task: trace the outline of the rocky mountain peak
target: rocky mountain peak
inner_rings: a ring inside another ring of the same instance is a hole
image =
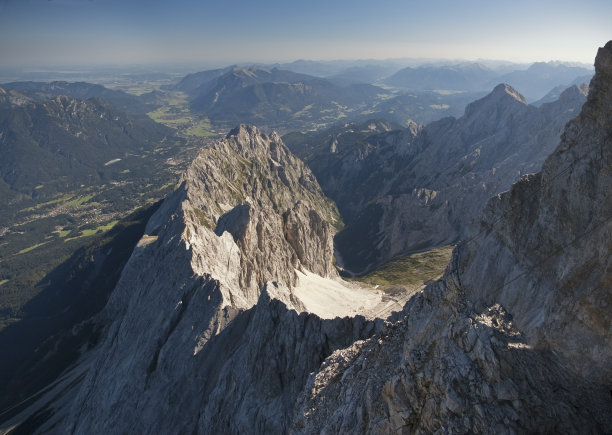
[[[573,85],[569,87],[562,91],[558,98],[558,102],[566,102],[575,101],[579,98],[581,100],[588,96],[589,90],[589,83],[584,83],[580,85]],[[551,104],[549,103],[543,103],[546,104]]]
[[[470,118],[493,113],[496,114],[510,110],[517,110],[528,104],[521,94],[509,85],[503,83],[496,86],[490,94],[466,106],[465,116]]]
[[[484,97],[469,104],[466,107],[464,115],[460,120],[467,126],[471,126],[480,134],[484,134],[489,135],[507,129],[508,125],[514,121],[519,117],[523,117],[530,112],[534,112],[535,108],[527,104],[524,98],[513,88],[506,84],[501,84],[495,87],[493,91]]]
[[[269,136],[261,132],[254,126],[241,124],[229,132],[225,138],[234,149],[246,158],[254,158],[255,156],[264,157],[279,157],[279,144],[282,142],[279,136],[274,132]]]
[[[589,92],[589,83],[586,83],[586,82],[579,85],[574,85],[569,88],[568,87],[569,93],[576,92],[581,95],[587,97]],[[560,95],[562,95],[566,92],[564,92]],[[575,87],[575,92],[574,90]]]
[[[315,207],[322,218],[334,226],[339,225],[339,216],[333,202],[324,196],[318,183],[312,173],[305,164],[291,153],[276,133],[268,135],[262,133],[254,126],[240,125],[234,129],[222,140],[210,147],[203,150],[195,160],[182,180],[189,186],[188,190],[190,201],[200,209],[211,224],[216,224],[218,218],[230,208],[248,201],[260,207],[268,207],[280,214],[293,207],[297,201],[303,201]]]
[[[492,97],[501,98],[505,98],[505,95],[509,95],[516,100],[524,104],[528,104],[524,98],[520,93],[511,86],[505,83],[503,83],[496,86],[493,90],[491,94]]]
[[[296,270],[313,272],[323,276],[335,276],[336,272],[332,264],[334,225],[338,224],[339,216],[334,204],[324,196],[314,176],[306,166],[289,151],[277,134],[265,135],[253,126],[241,125],[215,144],[202,150],[187,171],[173,197],[168,199],[169,208],[151,223],[148,234],[157,234],[161,227],[182,238],[187,248],[192,249],[191,258],[186,260],[197,274],[210,275],[223,283],[225,303],[238,307],[249,307],[255,303],[265,283],[269,281],[279,282],[289,287],[296,283]],[[178,228],[170,230],[171,215],[178,212],[181,217]]]
[[[199,424],[204,433],[243,432],[256,427],[255,432],[282,432],[296,396],[308,375],[333,348],[372,334],[378,323],[359,317],[325,321],[304,311],[327,292],[337,276],[333,263],[333,228],[328,221],[338,214],[332,202],[325,197],[309,169],[287,149],[277,134],[266,135],[245,124],[233,130],[227,137],[200,152],[174,191],[151,218],[100,318],[108,322],[104,340],[97,351],[95,367],[91,367],[72,406],[67,411],[74,415],[66,420],[73,432],[107,432],[118,423],[170,432],[195,432]],[[168,413],[140,412],[141,407],[156,409],[155,403],[168,397]],[[255,400],[264,398],[270,410],[261,412],[252,406]],[[368,304],[373,296],[364,290],[361,295]],[[121,408],[109,418],[107,406]],[[381,295],[375,296],[383,308],[387,306]],[[112,383],[113,394],[109,402],[107,387]],[[301,285],[303,278],[312,284]]]
[[[227,140],[233,136],[237,136],[243,138],[252,134],[255,135],[259,135],[261,134],[258,129],[254,126],[245,124],[241,124],[230,130],[226,137]]]
[[[77,101],[67,96],[63,95],[58,95],[52,100],[50,101],[53,101],[59,105],[61,107],[65,108],[69,105],[73,105],[77,103]]]

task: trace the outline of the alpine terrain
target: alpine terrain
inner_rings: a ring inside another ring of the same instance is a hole
[[[318,373],[312,375],[307,388],[300,398],[293,429],[310,433],[346,431],[397,432],[606,432],[612,425],[610,386],[612,381],[610,313],[612,273],[610,254],[612,203],[610,198],[612,154],[612,40],[598,51],[588,99],[580,115],[567,125],[561,142],[538,173],[525,176],[509,190],[491,198],[477,228],[457,249],[443,279],[431,285],[406,304],[401,321],[392,324],[377,336],[332,354]]]
[[[468,106],[463,117],[443,119],[425,127],[398,129],[387,123],[375,124],[359,147],[332,139],[324,153],[302,143],[300,149],[311,152],[313,172],[276,135],[242,124],[213,145],[203,148],[174,189],[150,218],[103,309],[77,327],[95,330],[98,340],[81,348],[78,361],[0,425],[0,430],[49,433],[436,433],[606,432],[612,425],[611,245],[612,230],[612,40],[598,52],[586,102],[583,90],[573,86],[556,102],[531,107],[507,84]],[[421,244],[430,246],[459,241],[443,277],[414,293],[404,288],[380,289],[340,279],[335,263],[334,234],[343,227],[340,211],[349,225],[335,238],[344,256],[365,269]],[[266,108],[269,88],[255,83],[234,95],[253,93]],[[210,110],[222,88],[205,88],[200,101]],[[285,87],[288,102],[301,89],[297,82]],[[317,172],[331,197],[336,196],[340,212],[315,179]],[[219,85],[231,70],[211,74]],[[445,228],[434,234],[426,225]],[[382,194],[374,189],[382,178]],[[371,169],[381,163],[382,175]]]
[[[490,197],[509,188],[522,174],[536,172],[558,143],[564,125],[579,112],[586,99],[587,88],[574,86],[565,90],[555,102],[544,104],[538,108],[527,104],[521,95],[508,85],[500,84],[488,95],[468,105],[463,116],[457,119],[448,117],[421,127],[414,124],[403,130],[383,121],[371,121],[311,134],[292,134],[285,136],[288,146],[307,162],[317,177],[325,193],[337,203],[346,226],[335,239],[343,267],[353,272],[364,272],[398,255],[455,243],[463,237],[468,223],[478,215]]]

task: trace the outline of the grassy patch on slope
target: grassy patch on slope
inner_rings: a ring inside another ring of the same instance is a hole
[[[443,273],[450,260],[454,246],[450,245],[423,252],[395,258],[377,269],[363,276],[351,279],[358,281],[374,286],[378,285],[383,288],[393,286],[410,286],[421,285],[425,282],[439,278]]]
[[[17,252],[16,255],[18,255],[26,253],[31,251],[39,247],[44,245],[49,242],[42,242],[29,247],[23,249]]]

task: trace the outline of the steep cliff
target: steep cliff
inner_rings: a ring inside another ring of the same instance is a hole
[[[523,177],[511,190],[491,198],[479,224],[457,249],[443,279],[431,285],[407,303],[401,319],[376,336],[335,353],[322,364],[322,370],[311,376],[307,389],[299,398],[294,427],[297,432],[385,432],[424,433],[606,432],[612,425],[610,390],[612,383],[610,313],[612,274],[610,255],[612,207],[610,196],[612,180],[612,40],[598,52],[588,100],[579,116],[567,125],[559,146],[544,164],[540,173]]]

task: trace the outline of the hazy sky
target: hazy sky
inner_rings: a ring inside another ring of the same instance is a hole
[[[523,0],[368,0],[258,0],[0,0],[0,67],[101,64],[181,62],[185,63],[224,64],[235,62],[266,62],[302,59],[346,59],[423,57],[432,58],[473,59],[482,58],[518,61],[553,60],[568,60],[592,63],[597,49],[612,37],[612,0],[555,1]]]

